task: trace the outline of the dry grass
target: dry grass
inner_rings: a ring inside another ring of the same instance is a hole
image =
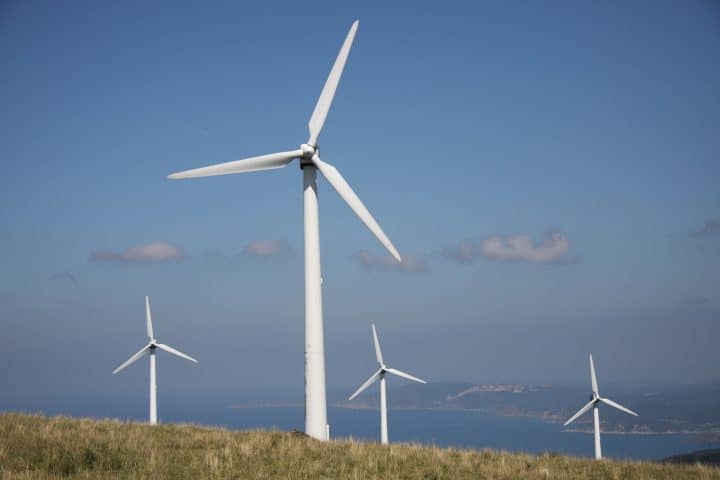
[[[397,444],[385,447],[375,443],[347,441],[318,442],[305,437],[277,431],[232,431],[186,425],[161,425],[154,427],[139,423],[15,414],[0,414],[0,479],[48,479],[52,478],[97,479],[145,478],[162,479],[276,479],[505,479],[720,479],[720,469],[703,466],[678,466],[639,462],[595,461],[551,454],[537,456],[490,451],[446,449],[406,444]]]

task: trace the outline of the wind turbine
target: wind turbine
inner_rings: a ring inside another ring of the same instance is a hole
[[[157,393],[156,370],[156,349],[160,349],[179,357],[198,364],[197,360],[167,345],[157,342],[153,330],[149,301],[149,299],[146,295],[146,314],[147,332],[150,342],[126,361],[113,371],[113,375],[118,373],[147,354],[150,353],[150,391],[149,414],[149,423],[154,426],[157,422]]]
[[[380,382],[381,426],[381,444],[388,444],[387,415],[387,403],[385,375],[388,373],[419,383],[426,384],[424,380],[415,377],[399,370],[387,366],[384,362],[379,342],[374,323],[372,323],[372,329],[376,358],[380,368],[347,399],[352,400],[371,385],[379,378]]]
[[[568,420],[563,424],[566,426],[581,416],[592,408],[594,417],[594,431],[595,459],[602,459],[600,436],[599,403],[602,402],[619,410],[634,416],[638,416],[638,414],[631,410],[609,399],[601,397],[599,392],[592,355],[590,353],[589,357],[592,389],[592,393],[590,401]]]
[[[329,427],[327,421],[323,326],[319,234],[319,222],[316,174],[318,170],[360,219],[397,261],[401,262],[401,257],[389,239],[356,194],[334,166],[321,160],[319,156],[318,141],[360,22],[356,21],[351,26],[328,77],[308,124],[309,130],[309,139],[297,149],[238,160],[185,171],[169,175],[170,180],[250,172],[282,168],[298,158],[300,168],[303,172],[304,208],[305,303],[305,434],[321,440],[329,440]]]

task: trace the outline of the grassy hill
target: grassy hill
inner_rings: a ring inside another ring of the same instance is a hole
[[[720,468],[697,465],[675,465],[639,462],[595,461],[551,454],[537,456],[501,452],[447,449],[406,444],[383,445],[348,440],[319,443],[300,434],[276,431],[231,431],[223,429],[171,424],[153,427],[139,423],[5,413],[0,416],[0,479],[86,478],[101,479],[136,478],[171,479],[189,478],[196,479],[270,479],[277,478],[300,479],[528,479],[720,479]]]

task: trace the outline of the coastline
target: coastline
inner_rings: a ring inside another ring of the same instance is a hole
[[[531,412],[504,412],[486,409],[469,409],[441,407],[437,408],[417,407],[397,407],[392,410],[407,411],[452,412],[475,412],[499,418],[504,417],[527,418],[538,420],[547,424],[562,424],[565,417],[555,414],[535,414]],[[720,430],[671,430],[657,431],[649,429],[643,430],[623,430],[615,428],[601,430],[604,435],[650,436],[679,435],[693,437],[702,442],[715,442],[720,441]],[[227,408],[236,409],[304,408],[304,404],[297,402],[271,402],[262,404],[257,403],[239,404],[232,404]],[[379,410],[378,406],[364,405],[351,405],[343,403],[329,403],[329,407],[347,410]],[[592,428],[563,428],[562,432],[593,434]]]

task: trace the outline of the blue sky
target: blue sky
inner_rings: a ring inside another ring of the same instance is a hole
[[[108,374],[144,341],[143,297],[150,294],[158,337],[201,359],[199,367],[161,360],[170,388],[243,393],[302,389],[303,276],[301,175],[296,165],[277,171],[182,182],[167,181],[169,172],[296,147],[307,139],[307,122],[337,51],[353,19],[360,19],[360,29],[320,142],[323,159],[337,165],[401,252],[415,261],[413,271],[382,270],[384,250],[324,181],[320,179],[320,212],[329,390],[354,387],[373,363],[369,322],[376,321],[389,360],[431,380],[585,384],[587,351],[594,353],[603,382],[652,384],[719,380],[717,341],[720,330],[720,161],[720,8],[715,2],[504,2],[359,4],[272,2],[250,5],[239,2],[26,2],[4,2],[0,9],[1,104],[0,249],[4,274],[0,278],[0,391],[39,396],[79,392],[121,392],[147,381],[144,366],[115,379]],[[177,259],[166,263],[132,262],[121,252],[155,242],[177,246]],[[487,246],[495,238],[503,252],[511,236],[530,236],[535,246],[509,260]],[[447,258],[464,241],[471,254]],[[108,248],[114,261],[91,261]],[[269,256],[256,255],[258,245],[272,245]],[[543,258],[543,239],[556,249]]]

